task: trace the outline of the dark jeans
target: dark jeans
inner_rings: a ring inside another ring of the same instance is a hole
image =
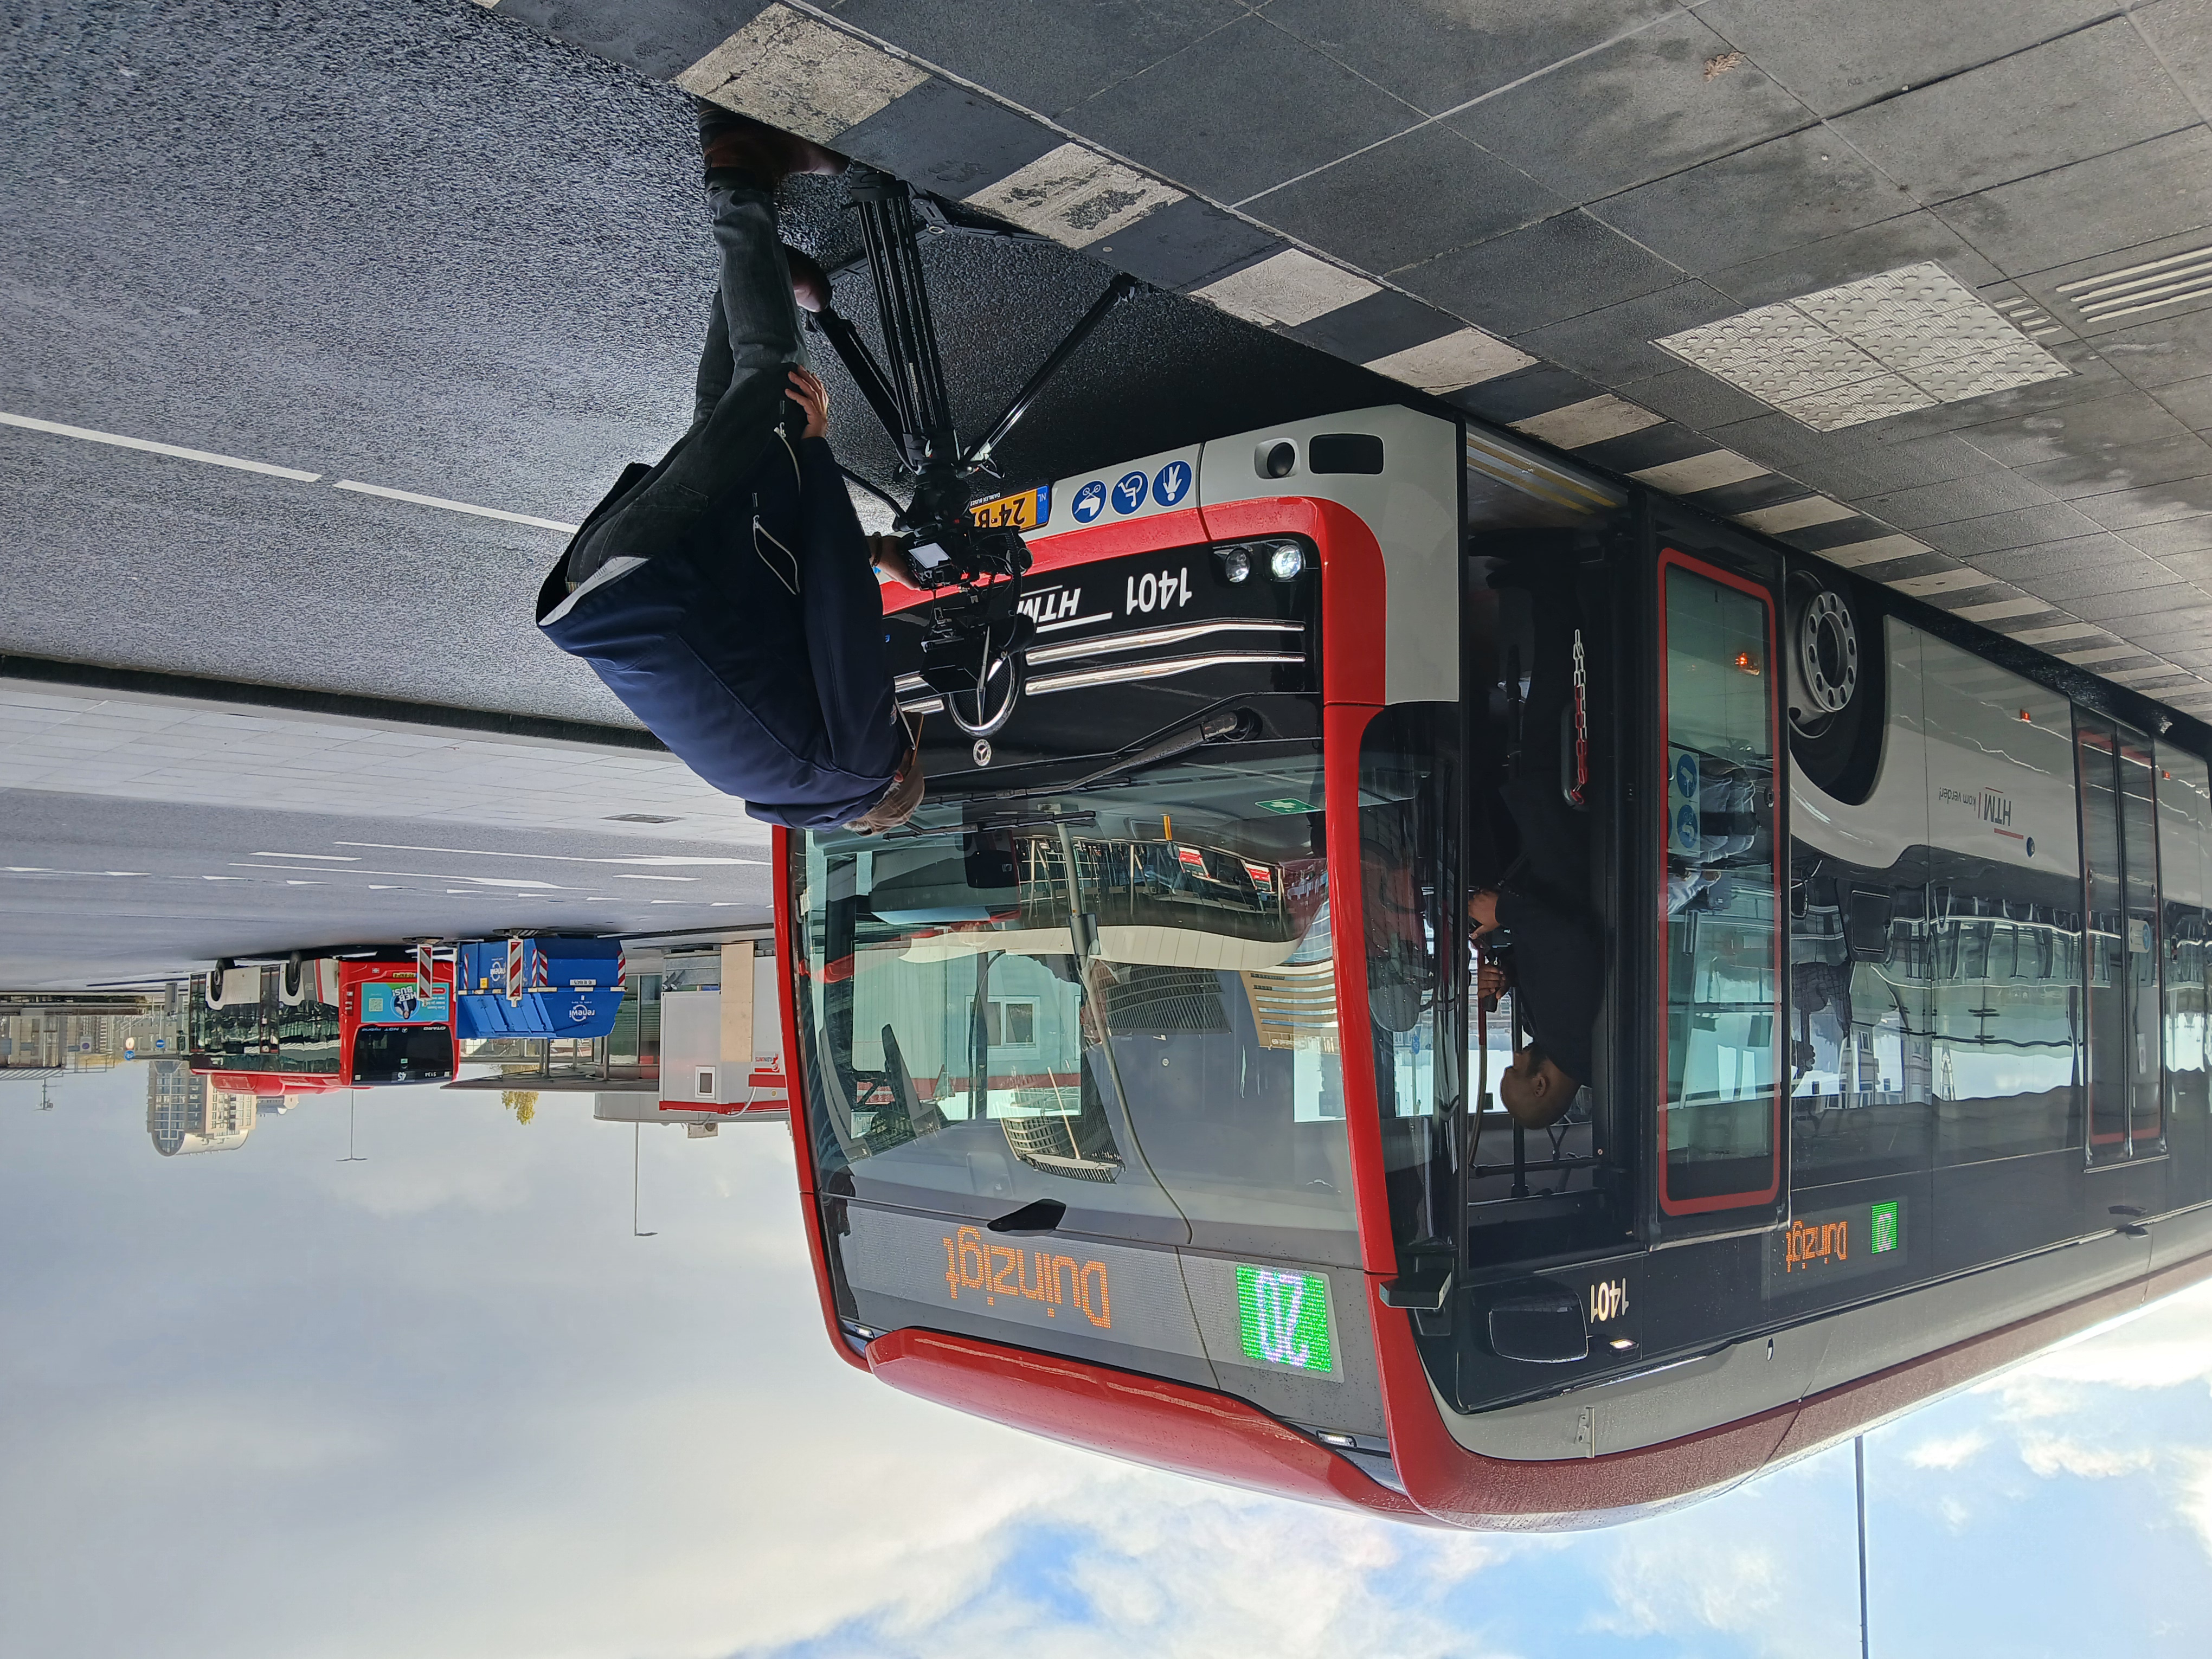
[[[580,583],[614,556],[645,556],[708,532],[731,489],[747,476],[763,453],[786,406],[788,367],[804,361],[799,326],[772,197],[732,173],[710,174],[707,187],[712,230],[720,248],[721,270],[696,380],[693,423],[660,462],[606,501],[577,538],[568,556],[568,580]]]
[[[713,233],[720,247],[721,267],[695,386],[694,433],[704,427],[732,388],[755,374],[768,374],[781,390],[787,366],[805,362],[800,324],[770,195],[725,173],[710,175],[707,186]]]

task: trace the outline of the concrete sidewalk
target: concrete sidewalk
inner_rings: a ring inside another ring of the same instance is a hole
[[[712,789],[664,750],[637,746],[644,735],[610,731],[604,743],[398,720],[368,708],[358,715],[186,696],[0,678],[0,787],[237,809],[344,814],[767,847],[769,827],[744,816],[742,802]]]

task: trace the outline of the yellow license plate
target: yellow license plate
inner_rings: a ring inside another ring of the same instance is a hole
[[[1050,507],[1050,486],[1042,487],[978,504],[970,508],[973,520],[979,527],[1009,527],[1024,530],[1038,529],[1048,523]]]

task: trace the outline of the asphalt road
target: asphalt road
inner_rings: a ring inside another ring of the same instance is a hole
[[[709,928],[763,920],[770,904],[769,872],[759,850],[712,843],[485,829],[385,818],[237,811],[20,791],[0,793],[0,987],[80,986],[157,980],[204,968],[216,958],[428,937],[490,937],[517,928],[631,935]]]
[[[319,474],[313,483],[0,426],[0,562],[12,599],[0,617],[0,650],[602,721],[631,722],[590,674],[535,635],[529,604],[561,532],[336,489],[344,479],[573,524],[628,459],[656,456],[681,429],[714,268],[699,200],[693,116],[681,94],[459,0],[325,0],[247,8],[199,3],[78,5],[15,19],[0,72],[0,125],[12,163],[0,178],[0,411]],[[1121,308],[1002,453],[1010,483],[1021,483],[1267,420],[1373,402],[1388,390],[1364,372],[1172,296],[1152,295]],[[1105,283],[1102,269],[1059,247],[933,241],[927,252],[959,416],[980,429]],[[849,244],[834,180],[791,186],[790,239],[835,259]],[[891,458],[853,391],[832,371],[836,441],[848,462],[883,477]],[[841,304],[865,324],[873,309],[858,273],[840,279]]]
[[[681,431],[715,267],[700,199],[694,113],[682,94],[459,0],[287,0],[249,9],[183,0],[157,7],[91,3],[16,14],[0,65],[0,413],[242,459],[246,471],[0,423],[0,652],[634,726],[590,673],[537,636],[530,603],[564,532],[337,487],[357,483],[565,525],[581,518],[626,460],[656,456]],[[683,867],[588,861],[683,854],[688,847],[15,793],[1,798],[0,982],[60,985],[164,975],[231,955],[538,925],[630,933],[760,919],[769,902],[764,868],[740,862]],[[1378,400],[1390,389],[1362,371],[1170,295],[1146,295],[1117,310],[1000,453],[1012,487],[1247,426]],[[958,419],[980,431],[1105,284],[1103,269],[1052,245],[933,238],[925,246]],[[807,178],[787,187],[787,237],[834,266],[856,252],[839,182]],[[880,482],[893,482],[890,448],[830,360],[840,455]],[[840,305],[867,331],[875,309],[862,271],[839,276]]]

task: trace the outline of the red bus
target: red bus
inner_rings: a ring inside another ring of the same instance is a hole
[[[777,927],[800,1181],[826,1328],[840,1355],[897,1389],[1135,1462],[1420,1523],[1519,1528],[1595,1525],[1710,1494],[2199,1277],[2212,1265],[2205,948],[2212,825],[2204,726],[1847,571],[1437,411],[1387,406],[1246,433],[1076,477],[980,511],[1030,528],[1026,695],[989,731],[909,672],[900,696],[924,724],[929,799],[909,827],[882,837],[778,831]],[[1522,852],[1499,790],[1540,756],[1583,827],[1598,1006],[1583,1086],[1559,1121],[1525,1131],[1492,1103],[1519,1017],[1481,1012],[1471,983],[1468,902]],[[1539,568],[1571,624],[1576,693],[1554,730],[1528,729],[1540,602],[1489,577]],[[894,649],[916,672],[928,605],[894,588]]]
[[[270,1094],[453,1079],[455,1074],[454,965],[450,949],[433,963],[429,984],[421,982],[416,952],[395,947],[374,951],[292,958],[281,963],[257,966],[226,962],[194,979],[185,1037],[191,1072],[216,1075],[220,1086]]]

